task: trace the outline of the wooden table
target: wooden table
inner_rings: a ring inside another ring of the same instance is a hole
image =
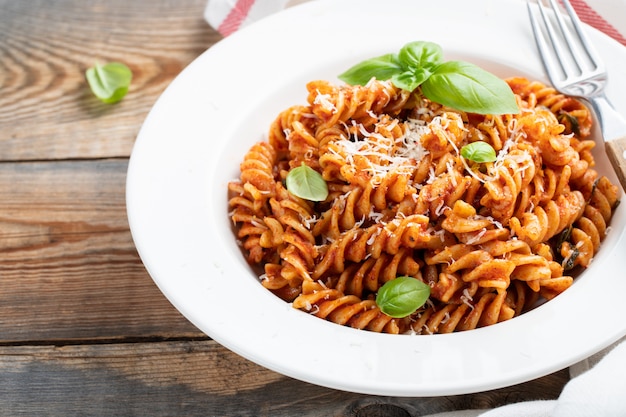
[[[556,398],[569,377],[566,370],[517,386],[478,394],[430,398],[391,398],[341,392],[290,379],[249,362],[217,344],[188,322],[161,294],[142,265],[131,238],[125,210],[125,178],[132,146],[144,119],[162,91],[186,65],[221,38],[202,18],[206,0],[0,0],[0,416],[361,416],[416,416],[449,410],[486,408],[523,400]],[[135,76],[128,96],[118,105],[103,105],[89,93],[83,72],[95,62],[121,61],[129,65]]]

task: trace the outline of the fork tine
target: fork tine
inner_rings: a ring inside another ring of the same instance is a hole
[[[548,37],[554,54],[558,57],[557,64],[561,69],[565,77],[570,77],[580,74],[581,68],[578,62],[580,57],[572,55],[572,41],[570,35],[568,39],[568,30],[566,27],[555,0],[549,0],[553,16],[550,16],[547,9],[542,0],[538,0],[537,2],[544,25],[547,31]],[[555,16],[558,25],[554,25],[552,17]]]
[[[603,65],[583,29],[582,24],[568,0],[562,0],[570,20],[566,21],[564,15],[558,5],[556,0],[537,0],[538,13],[527,2],[531,24],[544,65],[553,84],[564,81],[569,78],[578,78],[589,71],[599,72],[604,70]],[[549,2],[549,7],[545,5],[545,1]]]
[[[578,69],[578,73],[573,75],[580,75],[584,69],[582,63],[589,60],[580,53],[581,49],[577,46],[565,21],[555,0],[549,0],[551,6],[557,21],[562,37],[566,43],[575,65]],[[570,3],[566,0],[562,0],[564,3],[569,16],[575,28],[580,41],[584,35],[577,24],[578,18],[571,7]],[[556,36],[549,26],[549,32],[554,44],[556,44],[555,38]],[[559,55],[562,61],[564,58]],[[585,48],[587,44],[583,42]]]
[[[530,2],[527,3],[527,4],[531,25],[538,48],[540,52],[540,56],[552,84],[556,84],[562,77],[565,73],[561,59],[555,59],[555,51],[549,43],[544,31],[541,26],[539,19]],[[537,5],[539,8],[544,26],[547,27],[545,11],[542,4],[538,0]],[[561,69],[560,74],[557,68]]]
[[[570,18],[577,35],[579,39],[584,46],[586,52],[590,61],[594,67],[594,69],[603,69],[603,63],[593,45],[588,38],[587,34],[582,27],[582,23],[580,19],[573,8],[569,0],[561,0]]]

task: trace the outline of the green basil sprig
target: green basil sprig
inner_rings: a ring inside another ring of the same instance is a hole
[[[85,75],[92,92],[103,102],[110,104],[118,102],[124,98],[128,91],[132,78],[132,71],[124,64],[116,62],[112,62],[104,65],[96,64],[91,68],[87,69]]]
[[[495,150],[489,143],[480,141],[476,141],[466,145],[462,147],[460,152],[462,157],[471,161],[479,163],[490,162],[494,162],[497,158]]]
[[[391,317],[398,318],[406,317],[413,313],[427,301],[430,295],[430,286],[427,284],[415,278],[406,276],[402,276],[389,281],[379,288],[376,298],[376,302],[381,311],[385,314]]]
[[[326,182],[320,173],[303,163],[302,162],[301,166],[291,169],[287,175],[286,180],[286,186],[288,191],[297,197],[311,201],[322,201],[326,199],[328,195],[328,187]]]
[[[431,101],[462,111],[483,114],[518,114],[519,110],[514,94],[505,81],[473,64],[462,61],[444,61],[441,47],[433,42],[417,41],[406,44],[397,54],[388,54],[361,62],[339,75],[339,79],[351,85],[365,85],[373,78],[380,80],[389,80],[397,87],[411,92],[420,86],[423,95]]]

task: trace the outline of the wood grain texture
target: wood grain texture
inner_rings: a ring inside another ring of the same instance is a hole
[[[606,151],[611,164],[615,171],[623,190],[626,191],[626,137],[621,137],[604,143]]]
[[[176,311],[160,292],[145,270],[134,246],[127,221],[124,196],[127,160],[2,163],[0,167],[0,343],[39,340],[102,339],[198,336],[203,335]]]
[[[164,416],[169,415],[214,416],[417,416],[435,412],[472,408],[488,408],[514,401],[556,397],[567,380],[567,370],[519,386],[472,395],[414,399],[371,396],[341,392],[290,379],[254,364],[206,338],[180,315],[165,299],[148,276],[133,246],[125,214],[124,187],[127,159],[8,163],[0,164],[0,372],[0,416],[36,415],[41,416]],[[154,339],[152,343],[100,343],[133,339]],[[180,339],[172,342],[159,342],[169,338]]]
[[[110,0],[106,2],[75,0],[0,0],[0,160],[27,160],[129,156],[136,136],[149,110],[165,88],[183,68],[221,37],[203,20],[204,0],[146,2],[142,1]],[[115,105],[102,104],[92,95],[86,83],[84,71],[96,62],[103,62],[122,61],[133,70],[133,80],[127,98]]]
[[[486,409],[521,400],[555,398],[567,380],[567,371],[558,373],[558,378],[542,378],[533,383],[471,395],[416,398],[398,398],[348,393],[321,387],[282,376],[245,360],[212,341],[174,341],[170,342],[72,346],[0,347],[0,374],[4,377],[0,389],[0,416],[152,416],[268,416],[285,417],[302,416],[369,417],[420,416],[430,413],[464,409]]]

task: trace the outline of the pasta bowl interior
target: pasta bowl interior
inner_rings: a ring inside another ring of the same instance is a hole
[[[129,165],[127,192],[129,222],[140,256],[155,282],[176,308],[201,330],[231,350],[263,366],[292,377],[332,388],[379,395],[413,396],[469,393],[515,384],[561,369],[602,349],[626,333],[626,322],[618,320],[622,295],[626,290],[626,280],[618,271],[626,265],[624,234],[626,215],[624,205],[618,205],[613,214],[609,230],[593,260],[565,292],[518,317],[486,327],[448,334],[420,335],[393,335],[355,329],[326,321],[294,308],[263,287],[238,243],[230,216],[228,184],[239,177],[241,161],[250,147],[267,138],[269,126],[280,112],[296,104],[306,104],[306,84],[314,79],[339,83],[336,76],[359,61],[398,50],[402,45],[419,39],[438,43],[447,57],[472,62],[503,78],[519,76],[546,83],[526,16],[525,1],[509,0],[447,1],[431,4],[409,0],[391,0],[383,10],[376,1],[362,0],[334,2],[322,0],[301,5],[260,21],[216,44],[185,69],[155,104],[139,134]],[[610,77],[609,96],[620,110],[626,111],[626,80],[613,76],[625,54],[620,45],[592,30],[591,36],[606,59]],[[597,170],[617,184],[600,141],[593,151]]]

